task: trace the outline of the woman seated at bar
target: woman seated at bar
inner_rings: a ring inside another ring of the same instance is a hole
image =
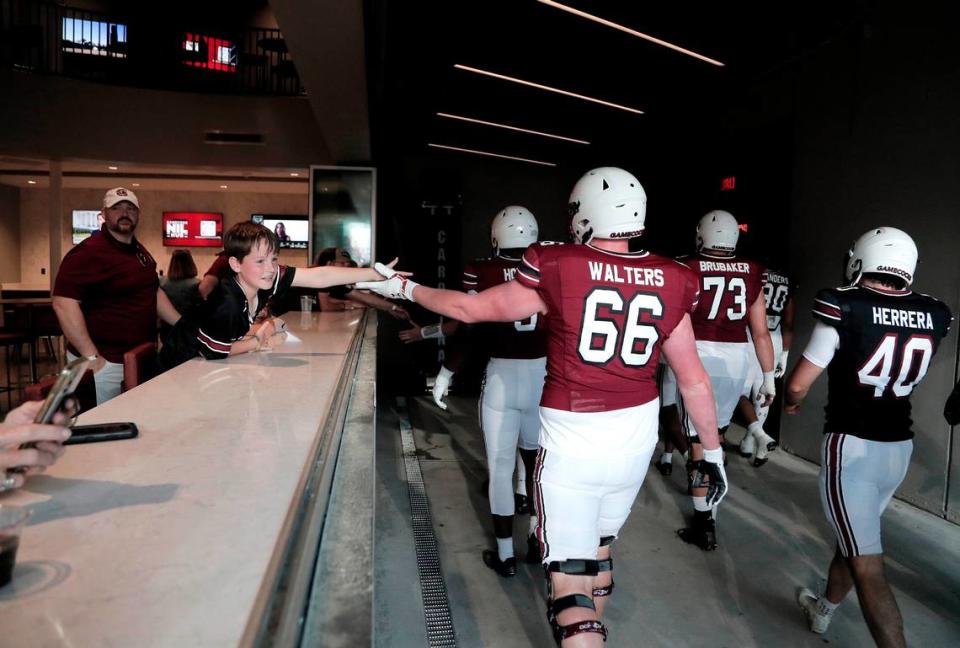
[[[182,317],[165,340],[159,356],[160,368],[168,369],[199,355],[212,359],[270,348],[276,326],[272,317],[258,317],[264,312],[271,298],[278,298],[291,287],[319,288],[378,279],[382,276],[373,269],[330,266],[302,268],[280,265],[277,258],[279,246],[276,234],[261,224],[241,221],[229,229],[224,238],[224,253],[232,275],[222,280],[205,301],[193,312]]]

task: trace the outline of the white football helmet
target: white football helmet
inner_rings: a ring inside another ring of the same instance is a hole
[[[491,244],[495,252],[505,249],[524,248],[538,241],[538,224],[533,214],[526,207],[512,205],[504,208],[495,216],[491,224]]]
[[[647,197],[644,189],[635,176],[622,169],[614,167],[601,167],[589,171],[581,177],[572,190],[568,205],[568,212],[571,217],[571,228],[575,242],[585,244],[593,238],[623,239],[639,236],[644,230]]]
[[[856,240],[849,251],[846,272],[848,281],[852,284],[857,284],[864,273],[874,273],[892,275],[905,280],[907,286],[912,284],[918,257],[918,252],[914,241],[905,231],[891,227],[878,227],[865,233]]]
[[[697,251],[707,249],[726,252],[735,252],[740,232],[738,223],[731,213],[721,210],[714,210],[703,216],[698,223],[696,234]]]

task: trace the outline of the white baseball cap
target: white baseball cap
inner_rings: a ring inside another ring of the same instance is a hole
[[[109,190],[105,193],[103,203],[105,209],[111,207],[121,201],[127,201],[132,203],[139,209],[140,206],[137,197],[133,191],[122,187],[118,187]]]

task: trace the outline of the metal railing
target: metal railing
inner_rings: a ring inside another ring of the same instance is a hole
[[[47,0],[0,0],[0,66],[41,74],[58,75],[118,85],[204,92],[271,95],[301,95],[304,91],[280,30],[274,29],[210,30],[191,25],[185,20],[168,19],[147,22],[141,17],[99,13],[56,4]]]

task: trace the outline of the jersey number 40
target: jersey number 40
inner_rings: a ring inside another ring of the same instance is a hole
[[[626,304],[623,297],[617,290],[606,288],[595,288],[585,298],[578,348],[579,355],[585,363],[603,365],[611,361],[618,352],[623,363],[628,366],[638,367],[647,365],[653,353],[660,334],[654,325],[640,322],[641,314],[646,313],[654,319],[662,319],[664,307],[660,298],[657,294],[637,293]],[[602,307],[612,314],[626,313],[622,330],[618,326],[615,318],[602,316],[599,311]]]
[[[874,398],[881,398],[889,386],[894,396],[901,398],[908,397],[927,372],[934,351],[932,338],[924,335],[911,335],[901,347],[897,333],[887,333],[857,373],[861,385],[874,388]],[[894,381],[892,371],[897,358],[899,358],[899,370]]]

